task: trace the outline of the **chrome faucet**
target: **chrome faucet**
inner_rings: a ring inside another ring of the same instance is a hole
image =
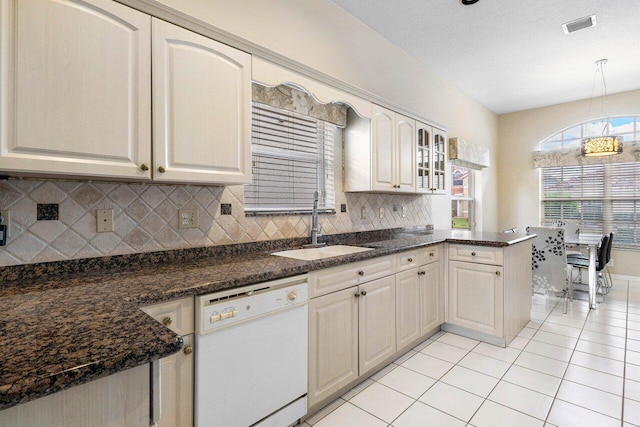
[[[320,230],[318,219],[318,207],[319,195],[317,191],[314,192],[314,200],[312,213],[311,236],[311,243],[303,246],[308,247],[318,247],[325,246],[327,243],[318,243],[318,238]]]

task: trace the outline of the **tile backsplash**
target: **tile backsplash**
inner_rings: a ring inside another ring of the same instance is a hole
[[[217,187],[193,185],[172,185],[25,179],[11,179],[0,183],[0,210],[10,210],[10,228],[6,246],[0,247],[0,266],[73,259],[132,253],[308,236],[310,227],[310,215],[270,216],[244,216],[242,186]],[[431,223],[431,196],[351,193],[336,192],[336,214],[319,216],[323,234],[330,234],[381,229]],[[114,232],[97,233],[95,213],[96,209],[113,209]],[[199,228],[178,229],[178,209],[198,209],[199,215]],[[37,220],[38,205],[58,205],[58,220]],[[346,204],[347,212],[340,212],[340,204]],[[380,208],[384,209],[384,219],[379,216]],[[406,218],[400,216],[405,206]],[[361,218],[362,209],[366,214]]]

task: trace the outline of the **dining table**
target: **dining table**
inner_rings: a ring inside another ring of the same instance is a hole
[[[582,232],[574,234],[572,233],[565,235],[565,244],[579,246],[588,248],[589,263],[588,274],[588,284],[589,306],[590,309],[596,309],[597,280],[596,267],[597,252],[602,240],[603,235],[595,233],[584,233]]]

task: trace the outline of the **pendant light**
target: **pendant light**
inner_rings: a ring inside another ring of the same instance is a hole
[[[613,155],[622,153],[623,145],[620,137],[613,135],[610,131],[611,125],[608,108],[608,101],[606,83],[604,69],[607,59],[602,59],[595,62],[596,68],[594,79],[594,86],[599,72],[602,79],[602,84],[604,95],[602,99],[603,107],[606,106],[606,122],[603,128],[601,136],[592,137],[586,138],[582,140],[581,152],[583,156],[598,156]],[[591,101],[593,101],[593,91],[592,93]]]

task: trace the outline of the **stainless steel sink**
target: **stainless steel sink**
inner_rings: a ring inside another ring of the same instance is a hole
[[[332,257],[353,254],[372,250],[372,248],[342,245],[336,245],[332,246],[329,246],[313,248],[306,248],[282,251],[271,253],[273,255],[301,260],[310,261]]]

